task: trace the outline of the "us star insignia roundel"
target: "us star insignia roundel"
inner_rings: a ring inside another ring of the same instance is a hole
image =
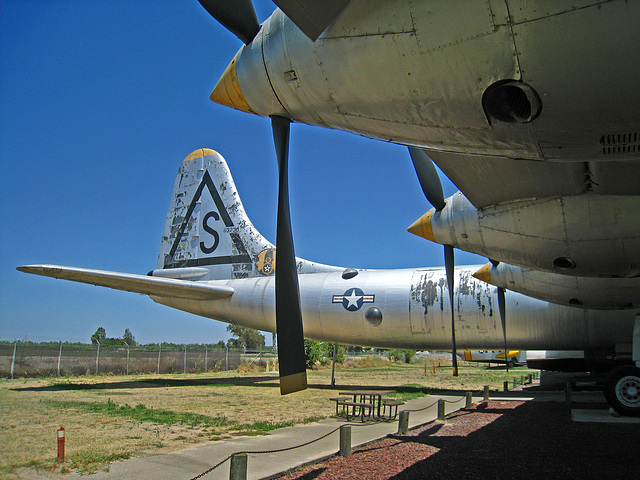
[[[375,300],[375,295],[365,294],[360,288],[350,288],[342,295],[334,295],[331,303],[341,303],[344,308],[349,311],[357,311],[362,307],[364,303],[373,303]]]

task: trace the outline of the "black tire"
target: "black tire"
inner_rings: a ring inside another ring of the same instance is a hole
[[[614,369],[609,373],[608,378],[604,385],[604,391],[605,397],[610,405],[620,414],[628,416],[640,416],[640,368],[632,366],[621,366]]]

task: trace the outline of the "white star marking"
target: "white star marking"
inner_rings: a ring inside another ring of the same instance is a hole
[[[347,297],[346,296],[343,298],[347,299],[348,303],[347,308],[351,306],[358,307],[357,303],[361,298],[362,300],[362,296],[356,295],[354,290],[353,289],[351,295]]]

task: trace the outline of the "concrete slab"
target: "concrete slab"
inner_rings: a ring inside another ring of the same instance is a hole
[[[606,423],[635,424],[640,424],[640,417],[626,417],[622,416],[616,417],[611,415],[609,410],[581,409],[572,409],[571,414],[572,421],[581,422]]]

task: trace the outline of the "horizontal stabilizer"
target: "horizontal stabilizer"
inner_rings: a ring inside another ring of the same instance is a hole
[[[52,265],[30,265],[17,267],[19,271],[100,286],[131,292],[160,297],[172,297],[205,300],[212,300],[224,298],[232,295],[234,291],[232,287],[207,283],[165,278],[158,278],[149,276],[105,271]]]

